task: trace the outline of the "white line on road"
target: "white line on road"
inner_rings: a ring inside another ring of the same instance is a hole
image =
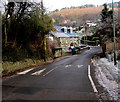
[[[54,68],[46,73],[47,74],[42,75],[45,76],[49,74],[49,73],[56,69],[58,69],[56,68],[58,67]]]
[[[22,72],[16,73],[20,75],[25,74],[29,72],[35,68],[31,68],[33,69],[29,69]]]
[[[90,81],[93,88],[94,92],[98,93],[98,91],[92,79],[90,72],[90,65],[88,65],[88,77]]]
[[[75,56],[79,56],[77,55],[72,55]]]
[[[80,68],[84,65],[77,65],[78,68]]]
[[[65,68],[67,68],[71,66],[72,65],[66,65]]]
[[[31,74],[32,75],[39,75],[47,69],[45,67],[44,69],[37,71]]]

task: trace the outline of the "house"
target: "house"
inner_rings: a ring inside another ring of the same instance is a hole
[[[71,43],[74,43],[75,46],[78,46],[79,45],[78,41],[79,43],[79,36],[75,33],[73,31],[72,27],[65,27],[59,26],[55,26],[56,31],[53,31],[52,33],[57,40],[59,44],[59,47],[61,47],[65,50],[67,50],[70,46]]]
[[[63,23],[66,24],[71,22],[71,20],[69,19],[64,19]]]

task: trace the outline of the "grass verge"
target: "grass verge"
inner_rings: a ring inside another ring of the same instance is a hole
[[[10,76],[16,74],[16,73],[24,70],[30,68],[37,66],[48,64],[53,62],[54,61],[59,61],[61,59],[65,58],[66,56],[70,56],[73,54],[69,52],[70,53],[63,53],[63,55],[54,59],[50,58],[45,62],[43,61],[45,60],[33,59],[26,59],[14,62],[12,61],[5,61],[1,64],[0,68],[0,72],[2,72],[2,77],[5,77]],[[83,51],[85,50],[81,51],[81,54]]]
[[[23,60],[14,62],[10,61],[12,62],[8,61],[10,62],[7,61],[3,62],[2,65],[2,70],[1,68],[2,72],[2,77],[9,76],[14,74],[19,71],[25,70],[25,69],[37,66],[46,64],[47,63],[51,60],[49,59],[48,61],[44,62],[43,60],[35,59],[25,59]]]

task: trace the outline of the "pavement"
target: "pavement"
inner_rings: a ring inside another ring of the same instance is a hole
[[[86,100],[89,100],[89,102],[98,102],[99,100],[98,94],[94,92],[93,87],[88,77],[88,65],[92,64],[91,63],[91,59],[93,55],[100,52],[101,50],[101,48],[97,47],[86,51],[80,54],[71,56],[67,58],[61,60],[47,65],[39,66],[30,70],[28,70],[18,73],[17,76],[12,77],[4,80],[3,81],[2,90],[3,88],[2,98],[3,102],[5,102],[8,100],[16,100],[16,102],[24,100],[28,101],[33,100],[70,100],[75,100],[75,102],[77,101],[82,102]]]

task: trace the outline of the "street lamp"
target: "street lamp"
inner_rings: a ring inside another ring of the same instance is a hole
[[[115,32],[115,24],[114,11],[114,7],[113,0],[112,1],[112,5],[113,17],[113,32],[114,38],[113,36],[114,42],[114,65],[116,65],[117,64],[116,59],[117,59],[116,56],[116,45]]]

